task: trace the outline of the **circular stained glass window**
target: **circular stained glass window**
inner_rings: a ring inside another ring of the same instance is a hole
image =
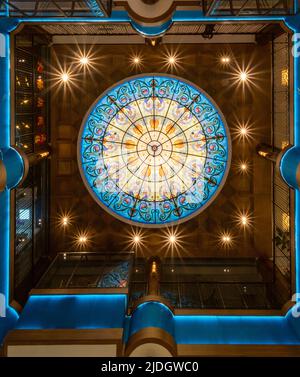
[[[158,227],[185,221],[203,211],[216,196],[226,179],[231,157],[230,139],[225,120],[217,106],[204,91],[183,79],[171,76],[154,74],[133,77],[119,83],[109,89],[98,98],[84,119],[79,136],[78,147],[78,159],[81,175],[89,191],[97,202],[107,211],[119,219],[136,225]]]

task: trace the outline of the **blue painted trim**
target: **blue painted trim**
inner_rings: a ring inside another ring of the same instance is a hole
[[[15,148],[11,147],[8,148],[2,149],[0,149],[0,150],[2,157],[3,162],[4,162],[7,173],[7,187],[5,188],[9,189],[16,188],[19,184],[23,178],[25,170],[25,167],[24,162],[22,157]]]
[[[281,158],[279,165],[279,171],[282,178],[287,185],[290,186],[286,179],[285,178],[284,174],[283,173],[283,167],[285,164],[284,165],[284,161],[286,158],[286,152]]]
[[[297,172],[298,168],[300,165],[300,149],[297,145],[293,147],[289,148],[283,155],[280,161],[279,167],[280,173],[283,179],[290,187],[295,189],[299,189],[299,186],[297,180]]]
[[[300,193],[298,189],[295,193],[295,266],[296,272],[295,270],[296,280],[295,278],[296,286],[296,293],[300,293]],[[300,301],[300,297],[298,297],[297,301],[299,302]]]
[[[136,308],[132,314],[130,322],[129,331],[128,335],[129,337],[141,330],[148,327],[154,327],[159,328],[164,330],[168,333],[173,336],[174,334],[174,319],[172,311],[168,307],[162,303],[157,301],[157,302],[150,301],[143,303]]]
[[[131,23],[132,27],[139,33],[145,37],[158,37],[164,35],[167,31],[171,26],[172,26],[173,22],[171,18],[170,20],[163,24],[158,26],[144,26],[132,20]]]

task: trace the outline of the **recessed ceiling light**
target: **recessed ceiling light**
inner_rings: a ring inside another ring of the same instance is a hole
[[[242,82],[246,82],[248,79],[248,75],[246,71],[241,71],[239,75],[239,77]]]
[[[61,74],[61,81],[64,81],[62,82],[67,83],[69,81],[70,77],[68,73],[65,72]]]
[[[89,63],[89,58],[86,56],[82,56],[80,59],[80,64],[84,65],[88,65]]]

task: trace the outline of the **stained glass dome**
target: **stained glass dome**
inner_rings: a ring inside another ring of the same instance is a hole
[[[173,76],[152,74],[132,77],[115,85],[100,96],[88,112],[82,124],[78,142],[78,161],[83,181],[98,204],[111,214],[119,219],[136,225],[157,227],[173,224],[187,220],[203,211],[216,196],[225,181],[231,158],[230,138],[225,119],[216,105],[205,92],[189,82]]]

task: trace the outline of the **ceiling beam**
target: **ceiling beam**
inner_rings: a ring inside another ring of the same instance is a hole
[[[264,45],[270,42],[275,38],[276,38],[284,33],[286,33],[285,32],[282,27],[278,24],[269,24],[261,30],[261,32],[255,35],[255,39],[257,44]]]
[[[118,45],[125,44],[145,44],[145,40],[142,36],[136,35],[114,35],[110,36],[106,35],[54,35],[52,38],[53,44],[88,44],[97,45],[114,44]],[[214,39],[206,39],[201,36],[203,35],[164,35],[162,42],[164,44],[173,44],[177,43],[192,44],[229,44],[227,43],[235,44],[248,43],[255,44],[255,34],[243,35],[230,34],[228,35],[214,35]]]

